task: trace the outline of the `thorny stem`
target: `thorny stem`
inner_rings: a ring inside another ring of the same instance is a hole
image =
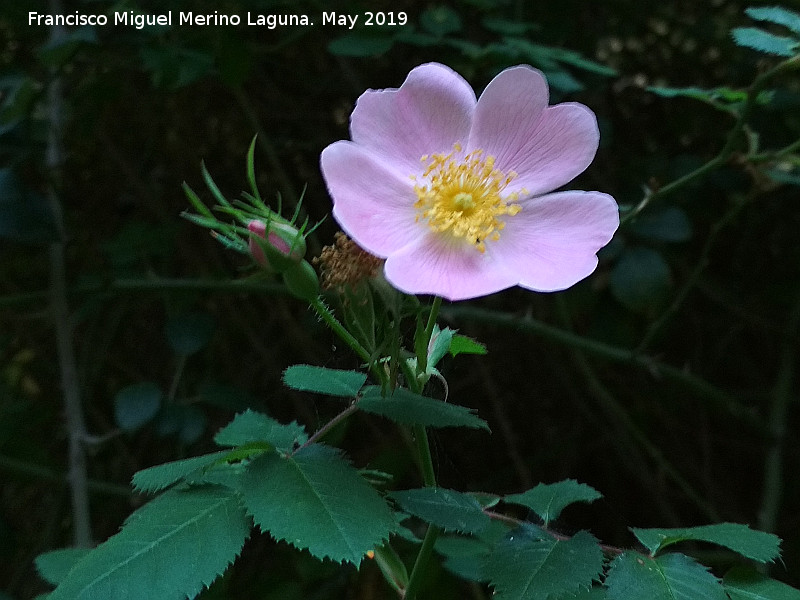
[[[324,321],[369,367],[378,382],[383,383],[386,376],[384,372],[369,353],[359,342],[336,318],[319,296],[310,302],[311,306]]]
[[[58,172],[63,162],[62,142],[63,92],[61,78],[56,75],[51,82],[48,90],[49,128],[46,161],[52,180],[49,184],[47,192],[59,239],[50,244],[50,291],[51,313],[54,324],[69,441],[68,458],[68,479],[70,487],[73,519],[73,544],[78,547],[91,547],[92,539],[86,452],[84,445],[87,435],[83,414],[67,297],[65,248],[66,238],[61,207],[55,188]],[[51,41],[56,43],[65,37],[64,26],[53,25],[50,34]],[[63,12],[60,0],[50,0],[49,7],[54,14]]]
[[[713,520],[718,520],[718,515],[715,508],[708,502],[703,497],[668,460],[657,446],[653,444],[644,432],[631,417],[625,409],[602,383],[596,374],[593,368],[581,351],[573,350],[573,360],[576,366],[583,376],[590,391],[600,404],[604,412],[623,426],[642,448],[645,452],[678,487],[678,488]],[[566,326],[570,326],[569,319],[564,302],[559,302],[559,311]]]
[[[649,194],[636,208],[623,218],[623,223],[633,218],[647,206],[714,170],[726,163],[733,154],[740,137],[745,128],[747,121],[760,93],[776,75],[800,67],[800,57],[795,57],[779,64],[757,77],[748,89],[746,99],[737,119],[727,137],[725,144],[717,155],[710,160],[693,171],[663,186]]]

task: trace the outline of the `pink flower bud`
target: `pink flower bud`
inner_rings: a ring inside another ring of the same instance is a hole
[[[304,257],[306,250],[305,239],[297,229],[286,223],[271,221],[268,228],[265,222],[258,220],[253,220],[248,223],[248,229],[252,234],[249,240],[249,247],[250,253],[254,260],[262,266],[280,273],[285,271],[300,262]]]

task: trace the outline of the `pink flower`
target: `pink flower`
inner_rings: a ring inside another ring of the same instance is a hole
[[[321,168],[334,203],[333,214],[347,234],[368,252],[385,259],[385,277],[397,288],[409,294],[434,294],[454,301],[482,296],[516,285],[536,291],[554,291],[567,288],[592,273],[597,265],[596,252],[610,240],[619,223],[618,208],[612,196],[599,192],[567,191],[551,193],[586,169],[596,153],[600,135],[593,112],[583,105],[569,102],[548,107],[548,85],[540,72],[526,65],[509,68],[494,77],[478,100],[466,80],[447,67],[432,62],[413,69],[399,89],[369,90],[360,96],[351,117],[351,141],[336,141],[321,153]]]

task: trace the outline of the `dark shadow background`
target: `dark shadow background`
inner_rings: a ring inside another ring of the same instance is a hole
[[[0,588],[11,598],[29,598],[45,589],[31,562],[37,554],[72,542],[66,471],[66,438],[53,327],[47,312],[49,218],[42,198],[54,174],[45,167],[46,89],[52,68],[62,77],[66,107],[63,168],[55,181],[66,221],[69,299],[88,430],[100,436],[115,431],[114,397],[122,387],[146,381],[168,390],[180,363],[165,334],[167,324],[191,314],[213,324],[206,345],[185,362],[172,407],[136,432],[112,436],[90,454],[94,537],[105,540],[143,499],[127,491],[131,475],[144,467],[209,450],[212,433],[249,405],[282,421],[297,419],[313,431],[341,407],[282,387],[280,373],[294,362],[355,369],[359,363],[303,305],[280,292],[232,292],[225,280],[248,277],[247,260],[216,243],[206,232],[179,217],[188,204],[180,188],[183,180],[210,202],[199,172],[201,159],[229,198],[246,187],[244,157],[253,134],[259,133],[255,162],[262,194],[293,206],[305,188],[303,210],[314,221],[326,219],[310,241],[313,253],[331,241],[336,228],[317,162],[325,145],[348,137],[347,120],[355,100],[366,88],[399,87],[410,68],[427,61],[444,62],[464,75],[478,91],[505,66],[529,62],[549,73],[554,101],[577,100],[595,110],[603,140],[596,161],[572,186],[612,193],[623,208],[638,205],[645,185],[656,188],[702,164],[720,151],[733,119],[696,100],[660,98],[646,86],[746,86],[764,66],[757,53],[733,45],[730,28],[749,24],[740,2],[717,0],[648,3],[625,0],[540,2],[465,0],[446,2],[109,1],[68,2],[64,12],[101,13],[125,10],[319,15],[323,10],[407,12],[407,27],[349,31],[333,27],[103,27],[74,34],[74,43],[49,49],[48,28],[27,26],[27,11],[49,12],[42,1],[0,8],[0,169],[0,269]],[[688,526],[717,520],[759,524],[766,454],[773,440],[767,426],[780,378],[787,378],[793,405],[779,425],[785,428],[782,501],[774,531],[783,538],[785,568],[776,565],[773,576],[800,586],[798,525],[797,340],[789,325],[800,291],[800,215],[797,186],[775,186],[737,160],[669,197],[620,230],[593,277],[558,295],[540,295],[516,289],[442,310],[446,323],[488,345],[487,358],[459,357],[442,364],[452,400],[478,409],[494,433],[443,430],[434,436],[434,453],[441,486],[506,493],[571,476],[602,491],[603,501],[564,513],[565,532],[588,528],[607,544],[634,545],[628,526]],[[360,573],[323,564],[254,533],[236,567],[203,598],[389,598],[373,564]],[[401,484],[418,485],[389,423],[356,416],[338,440],[358,465],[391,470]],[[798,81],[784,80],[772,103],[759,109],[752,120],[766,149],[798,138]],[[558,61],[513,40],[570,50],[617,71],[614,77]],[[686,297],[639,355],[623,359],[687,286]],[[444,571],[431,575],[437,599],[467,597]]]

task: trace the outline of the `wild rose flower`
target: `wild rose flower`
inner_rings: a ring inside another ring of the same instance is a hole
[[[385,259],[385,277],[397,288],[409,294],[434,294],[454,301],[486,295],[516,285],[536,291],[554,291],[567,288],[592,273],[597,265],[596,252],[610,240],[619,223],[618,209],[613,197],[600,192],[566,191],[551,193],[588,168],[598,148],[599,132],[593,111],[578,103],[565,103],[548,107],[548,85],[540,72],[526,65],[509,68],[494,77],[478,100],[470,86],[462,77],[444,65],[433,63],[414,68],[399,89],[369,90],[358,99],[350,124],[352,141],[337,141],[321,153],[321,168],[334,203],[333,214],[347,234],[368,252]]]

